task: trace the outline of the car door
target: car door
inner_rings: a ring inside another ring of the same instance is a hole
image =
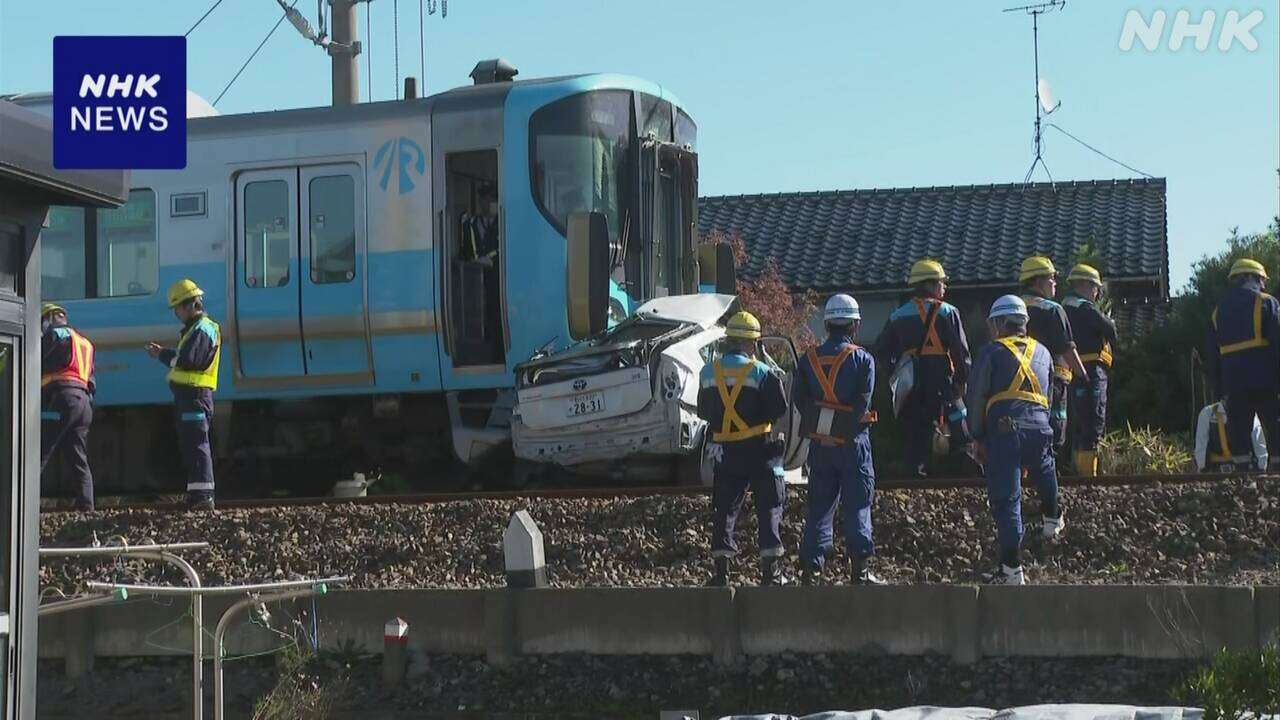
[[[796,371],[798,367],[798,353],[792,340],[782,336],[767,336],[760,339],[761,359],[776,370],[782,379],[788,405],[786,414],[778,431],[784,440],[783,466],[785,470],[793,470],[802,467],[807,459],[809,441],[801,435],[801,410],[794,405],[793,392]]]
[[[297,377],[305,375],[300,316],[297,187],[297,169],[289,168],[247,171],[237,176],[235,183],[237,240],[235,305],[237,344],[241,374],[250,379]]]

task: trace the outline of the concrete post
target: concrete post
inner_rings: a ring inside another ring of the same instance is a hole
[[[513,515],[504,533],[503,542],[506,573],[508,588],[541,588],[548,585],[545,564],[542,534],[527,511],[521,510]]]
[[[356,35],[357,16],[355,0],[332,0],[331,6],[332,30],[332,40],[337,45],[329,48],[331,60],[332,105],[337,106],[359,104],[359,88],[357,56],[361,51]]]
[[[386,622],[384,629],[384,640],[382,674],[384,688],[391,689],[398,685],[404,677],[407,664],[407,647],[409,624],[398,616]]]
[[[94,621],[95,611],[91,607],[82,610],[67,613],[62,625],[65,651],[64,665],[66,678],[73,680],[78,679],[91,673],[94,665],[95,649],[95,625]]]

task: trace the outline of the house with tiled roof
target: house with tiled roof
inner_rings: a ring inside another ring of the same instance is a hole
[[[738,271],[747,277],[760,273],[771,260],[794,292],[811,291],[823,297],[834,292],[852,292],[863,306],[865,335],[875,333],[908,290],[905,281],[911,262],[926,257],[942,261],[951,280],[948,300],[960,307],[971,327],[979,324],[994,297],[1016,289],[1018,268],[1023,258],[1035,253],[1050,256],[1063,275],[1086,248],[1096,258],[1105,277],[1113,314],[1125,335],[1140,333],[1164,317],[1170,299],[1165,179],[1120,180],[912,188],[701,197],[697,224],[704,238],[715,232],[742,238],[750,260]]]

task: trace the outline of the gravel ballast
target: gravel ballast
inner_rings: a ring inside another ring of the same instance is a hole
[[[709,498],[654,496],[643,498],[479,500],[432,504],[326,505],[223,510],[201,514],[139,509],[43,514],[40,533],[43,547],[85,545],[123,535],[130,543],[208,541],[210,550],[184,553],[210,585],[349,574],[353,588],[492,587],[504,584],[501,534],[512,512],[527,508],[543,532],[550,580],[555,586],[682,586],[702,584],[709,570]],[[1280,584],[1280,481],[1273,479],[1216,479],[1200,483],[1115,487],[1068,487],[1062,492],[1067,524],[1060,538],[1048,544],[1040,539],[1038,505],[1030,491],[1024,504],[1028,579],[1036,583],[1182,583],[1239,585]],[[877,572],[893,583],[971,583],[994,564],[994,530],[983,489],[879,491],[874,506]],[[72,593],[87,580],[183,583],[180,577],[151,563],[87,563],[75,560],[48,560],[41,563],[41,585]],[[740,522],[741,559],[736,568],[748,583],[758,580],[754,515],[749,500]],[[790,490],[783,539],[793,562],[803,524],[805,489]]]

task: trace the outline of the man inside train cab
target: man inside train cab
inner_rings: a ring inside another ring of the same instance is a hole
[[[970,429],[984,448],[989,507],[998,530],[999,568],[983,578],[989,584],[1022,585],[1026,582],[1021,560],[1021,546],[1024,532],[1021,509],[1022,481],[1024,470],[1037,485],[1043,517],[1042,532],[1046,540],[1057,536],[1064,527],[1064,516],[1060,506],[1047,390],[1050,382],[1052,359],[1045,347],[1027,335],[1028,315],[1026,303],[1017,295],[1007,295],[995,300],[987,319],[993,341],[980,350],[968,388]]]
[[[850,581],[855,584],[884,584],[867,566],[874,553],[871,509],[875,482],[869,428],[876,418],[870,407],[875,383],[875,363],[870,353],[854,343],[862,317],[856,300],[848,294],[835,294],[827,302],[823,313],[827,339],[800,359],[793,390],[796,405],[801,411],[801,431],[809,440],[808,463],[809,473],[807,514],[800,551],[802,579],[807,586],[821,573],[833,544],[833,522],[837,504],[841,505],[846,550],[849,558]]]
[[[214,510],[214,476],[209,434],[213,413],[213,394],[216,390],[221,348],[220,328],[204,311],[203,292],[192,280],[184,278],[171,285],[167,294],[169,306],[183,325],[176,348],[165,348],[153,342],[146,346],[147,353],[169,368],[167,379],[174,398],[174,413],[181,452],[187,476],[186,503],[189,510]]]
[[[1276,298],[1263,291],[1268,278],[1265,267],[1255,260],[1243,258],[1234,263],[1229,272],[1229,287],[1212,315],[1206,346],[1207,363],[1217,396],[1226,400],[1227,439],[1237,466],[1246,467],[1250,462],[1251,432],[1255,416],[1261,421],[1270,453],[1270,468],[1277,465],[1280,430],[1277,426],[1280,409],[1280,306]]]
[[[1071,287],[1063,302],[1085,373],[1074,378],[1070,388],[1069,411],[1074,466],[1077,474],[1083,476],[1095,476],[1099,473],[1097,450],[1098,444],[1105,431],[1107,403],[1108,380],[1117,338],[1116,324],[1097,304],[1103,288],[1101,274],[1092,266],[1082,263],[1076,265],[1067,277]]]
[[[94,345],[68,324],[66,309],[52,303],[45,303],[41,310],[42,339],[41,390],[41,470],[42,474],[56,451],[60,459],[62,477],[71,479],[74,493],[74,509],[90,511],[94,509],[93,479],[88,461],[88,439],[93,413],[93,397],[96,391],[94,373]]]
[[[461,220],[462,239],[461,258],[468,263],[474,263],[482,268],[483,302],[483,336],[490,348],[490,361],[500,362],[502,358],[502,340],[499,275],[500,226],[499,207],[496,186],[487,182],[480,182],[478,186],[475,210],[463,213]]]
[[[1054,362],[1051,385],[1048,391],[1050,402],[1050,420],[1054,435],[1053,450],[1056,459],[1065,444],[1068,414],[1068,389],[1074,377],[1083,377],[1087,374],[1078,353],[1069,318],[1063,306],[1054,300],[1057,287],[1057,271],[1051,260],[1043,256],[1031,256],[1022,261],[1019,278],[1023,287],[1022,298],[1026,305],[1029,317],[1026,333],[1048,350]]]
[[[923,259],[912,264],[907,281],[912,288],[912,297],[893,312],[873,347],[873,354],[882,366],[892,369],[896,405],[903,424],[907,474],[925,478],[938,422],[946,422],[950,432],[950,450],[955,471],[968,476],[981,473],[967,426],[963,395],[971,362],[968,344],[959,310],[944,300],[948,279],[942,265],[935,260]]]
[[[714,459],[712,552],[715,570],[710,586],[729,586],[730,561],[738,553],[733,531],[748,488],[752,489],[758,524],[758,540],[763,586],[787,583],[779,565],[784,552],[780,532],[785,500],[785,486],[781,461],[783,444],[771,437],[773,426],[789,410],[781,379],[764,363],[755,358],[757,341],[761,338],[761,325],[751,313],[738,312],[728,320],[721,355],[702,367],[697,404],[697,415],[708,423],[708,451]]]

